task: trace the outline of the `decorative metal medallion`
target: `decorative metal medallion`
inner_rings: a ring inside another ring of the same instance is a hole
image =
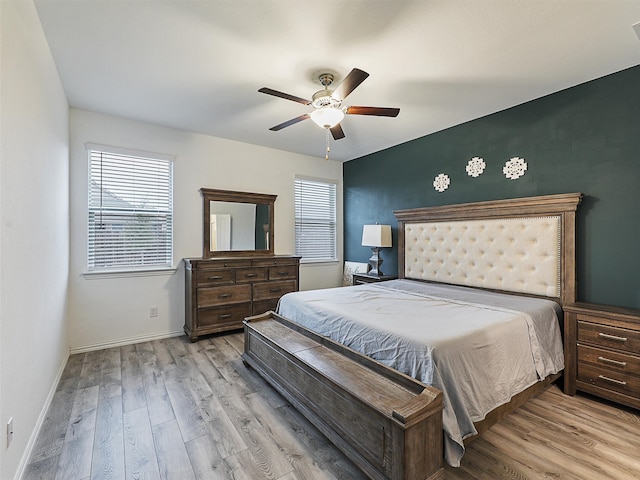
[[[527,170],[527,164],[524,159],[518,157],[514,157],[505,163],[505,165],[503,168],[503,172],[506,178],[514,180],[519,178],[523,176]]]
[[[466,171],[469,176],[476,178],[483,173],[486,166],[486,164],[481,157],[473,157],[468,163],[466,167]]]
[[[436,176],[434,180],[433,185],[436,191],[441,192],[443,192],[449,187],[450,183],[450,179],[448,175],[441,173],[440,174]]]

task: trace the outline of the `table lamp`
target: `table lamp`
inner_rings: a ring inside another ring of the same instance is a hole
[[[369,264],[371,265],[370,275],[378,276],[382,276],[383,274],[380,267],[384,260],[380,256],[380,247],[392,247],[391,226],[389,225],[384,225],[376,224],[374,225],[363,225],[362,246],[368,246],[372,248],[372,255],[369,260]]]

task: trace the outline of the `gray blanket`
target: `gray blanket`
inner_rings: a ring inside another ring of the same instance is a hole
[[[484,419],[487,413],[499,406],[509,402],[512,397],[543,378],[565,368],[558,318],[561,310],[557,303],[549,300],[493,293],[470,288],[420,282],[402,279],[374,284],[290,293],[281,298],[278,308],[279,314],[308,328],[333,339],[403,373],[442,390],[444,403],[445,459],[451,466],[459,466],[464,452],[464,438],[477,434],[473,423]]]

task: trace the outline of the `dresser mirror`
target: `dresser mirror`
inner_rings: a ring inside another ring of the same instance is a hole
[[[276,195],[220,190],[200,188],[203,199],[203,258],[227,256],[258,255],[273,255],[274,229],[274,206]]]

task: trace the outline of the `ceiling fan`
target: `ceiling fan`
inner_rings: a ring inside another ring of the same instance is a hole
[[[302,98],[265,87],[259,89],[260,92],[300,103],[313,106],[314,110],[270,128],[271,131],[278,131],[284,128],[310,118],[318,125],[330,131],[335,141],[346,137],[340,123],[346,115],[363,115],[395,117],[399,114],[400,108],[356,106],[343,106],[342,103],[349,94],[356,88],[370,75],[355,67],[334,90],[330,90],[334,80],[334,75],[330,73],[320,73],[318,80],[324,88],[314,93],[311,100]]]

